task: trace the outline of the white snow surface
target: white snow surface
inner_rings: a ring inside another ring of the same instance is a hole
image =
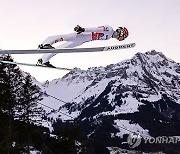
[[[64,105],[67,101],[67,103],[70,102],[78,95],[83,91],[84,87],[89,86],[87,85],[91,82],[89,81],[81,82],[77,83],[73,81],[70,84],[69,81],[68,81],[61,79],[51,81],[47,86],[47,82],[46,85],[40,87],[47,93],[47,94],[57,98],[65,102],[62,102],[54,98],[50,97],[44,97],[44,98],[41,103],[42,103],[51,107],[55,109],[57,109],[62,105]]]
[[[124,134],[128,134],[135,133],[141,135],[143,137],[149,137],[150,135],[149,136],[149,131],[147,129],[143,129],[139,124],[132,123],[131,124],[129,120],[114,120],[115,125],[114,126],[119,129],[119,132],[115,134],[111,134],[112,138],[114,136],[118,136],[122,138]]]
[[[96,118],[100,115],[115,115],[121,113],[129,113],[138,112],[138,106],[143,105],[141,102],[141,97],[139,100],[133,96],[133,93],[137,93],[144,97],[142,99],[153,102],[161,99],[163,93],[178,103],[180,103],[180,65],[171,60],[167,58],[161,53],[159,53],[152,51],[144,54],[138,53],[131,59],[115,64],[110,65],[106,67],[92,68],[87,69],[92,72],[86,71],[88,72],[70,72],[62,78],[53,80],[54,81],[48,81],[44,83],[37,83],[41,88],[45,92],[53,97],[48,97],[44,96],[44,99],[40,102],[43,104],[50,107],[50,108],[43,107],[49,113],[51,113],[47,116],[54,119],[59,118],[63,120],[67,120],[72,119],[72,117],[76,118],[81,112],[81,110],[75,110],[70,113],[68,109],[62,106],[65,104],[68,103],[75,103],[82,106],[87,99],[93,96],[94,100],[102,93],[111,81],[115,81],[111,85],[111,91],[107,95],[108,100],[111,105],[115,107],[113,111],[105,111],[97,114],[92,118]],[[128,90],[126,92],[122,92],[122,96],[123,95],[127,94],[127,96],[122,98],[122,104],[117,106],[115,99],[117,90],[121,87]],[[93,73],[94,70],[98,70],[102,71],[106,70],[110,71],[115,71],[118,73],[111,73],[106,75],[98,74]],[[153,84],[154,88],[150,87],[149,82],[146,78],[150,79]],[[99,103],[94,107],[96,108],[101,104]],[[52,112],[52,107],[56,112]],[[128,125],[127,121],[125,125]],[[58,109],[61,107],[60,111]],[[86,106],[87,108],[89,104]],[[64,113],[68,115],[64,115]],[[134,125],[138,127],[138,125]],[[141,130],[139,127],[139,131]]]

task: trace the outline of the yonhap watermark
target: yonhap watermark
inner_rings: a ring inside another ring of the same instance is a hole
[[[133,148],[138,147],[141,143],[141,141],[142,137],[138,134],[129,134],[127,140],[128,145],[129,143],[129,147],[133,149]]]
[[[180,142],[180,137],[166,136],[159,136],[157,137],[152,137],[144,138],[145,142],[145,143],[154,144],[178,144],[176,143]]]
[[[145,144],[175,144],[180,143],[180,136],[166,136],[150,137],[142,137],[141,135],[137,134],[129,134],[127,138],[127,142],[130,148],[134,148],[139,146],[142,142]]]

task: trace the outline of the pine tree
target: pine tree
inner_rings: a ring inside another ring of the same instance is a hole
[[[0,104],[0,108],[2,112],[8,116],[7,125],[8,126],[7,130],[7,134],[5,139],[6,141],[6,145],[5,143],[4,149],[6,149],[7,153],[13,152],[11,151],[13,150],[12,143],[13,134],[12,129],[12,124],[15,113],[15,108],[18,103],[17,95],[18,95],[21,89],[22,83],[22,76],[19,69],[16,65],[4,64],[2,63],[0,66],[0,100],[1,100]],[[11,57],[9,56],[5,56],[4,55],[3,60],[8,60],[12,61]]]
[[[25,78],[25,81],[22,87],[21,96],[20,100],[19,98],[18,115],[18,119],[21,121],[25,122],[27,127],[27,147],[28,147],[27,151],[29,154],[30,138],[30,124],[41,124],[42,118],[44,114],[42,107],[38,107],[37,102],[41,100],[42,93],[40,89],[37,85],[33,84],[33,82],[29,73]]]
[[[42,93],[37,85],[33,85],[33,82],[31,78],[30,74],[25,73],[23,74],[17,65],[7,64],[2,64],[4,63],[0,64],[0,111],[8,116],[8,120],[7,125],[8,126],[5,139],[6,141],[4,148],[7,153],[10,153],[16,147],[12,147],[13,139],[13,126],[13,122],[15,119],[26,123],[27,141],[28,152],[30,151],[29,148],[30,143],[29,142],[29,125],[32,123],[36,123],[36,124],[41,122],[41,117],[43,117],[43,111],[41,107],[38,107],[37,102],[41,99]],[[4,56],[2,60],[8,60],[13,61],[8,56]],[[1,138],[0,141],[1,143]]]
[[[29,73],[25,77],[24,84],[22,85],[22,89],[20,94],[21,96],[20,100],[19,98],[18,111],[18,119],[27,123],[32,123],[41,124],[42,119],[40,118],[42,117],[44,112],[43,111],[42,107],[38,107],[38,101],[42,100],[42,96],[43,94],[39,87],[37,85],[33,84],[33,82]]]

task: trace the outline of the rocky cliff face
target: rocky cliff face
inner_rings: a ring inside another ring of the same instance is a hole
[[[73,71],[66,74],[63,78],[54,80],[43,85],[40,85],[42,89],[52,96],[63,100],[64,102],[58,100],[51,97],[45,97],[42,101],[42,103],[56,109],[57,110],[47,110],[49,119],[71,120],[69,119],[78,120],[81,126],[83,135],[90,138],[101,139],[106,145],[119,145],[125,134],[128,134],[133,132],[138,133],[142,136],[180,135],[180,64],[168,59],[164,54],[154,51],[143,53],[138,53],[131,59],[104,67],[89,68],[86,72]],[[107,74],[92,73],[99,71],[107,71]],[[68,114],[68,116],[63,115],[62,113]]]

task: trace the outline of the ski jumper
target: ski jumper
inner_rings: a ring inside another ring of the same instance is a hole
[[[52,45],[53,44],[62,41],[66,41],[65,43],[57,47],[58,48],[71,48],[79,46],[86,42],[97,40],[107,40],[111,38],[112,38],[114,31],[112,27],[105,25],[105,26],[89,28],[85,28],[85,30],[84,32],[79,34],[75,33],[68,34],[62,35],[51,36],[46,39],[43,43],[43,45],[48,44]],[[44,63],[48,62],[51,58],[57,54],[58,53],[47,53],[49,54],[44,54],[42,57],[43,63]]]

